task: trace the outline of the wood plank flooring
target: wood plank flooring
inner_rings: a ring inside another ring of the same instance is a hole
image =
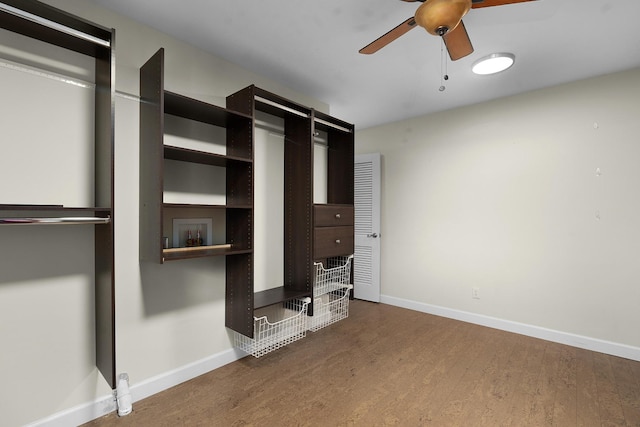
[[[349,318],[314,333],[309,331],[306,338],[258,359],[247,357],[134,404],[132,414],[120,418],[114,413],[89,423],[88,427],[119,426],[392,426],[640,426],[640,362],[615,357],[391,306],[355,300],[351,302]]]

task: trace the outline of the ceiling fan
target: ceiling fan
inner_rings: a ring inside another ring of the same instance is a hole
[[[433,35],[441,36],[453,61],[460,59],[472,53],[473,48],[462,19],[471,8],[478,8],[516,3],[536,0],[401,0],[407,2],[413,2],[418,1],[422,2],[413,16],[363,48],[358,52],[364,54],[370,54],[374,53],[415,27],[420,26]]]

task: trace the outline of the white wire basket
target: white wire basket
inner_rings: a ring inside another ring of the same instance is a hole
[[[234,331],[234,346],[258,358],[266,354],[305,337],[307,328],[307,309],[311,299],[307,297],[300,300],[296,299],[280,304],[273,305],[257,310],[254,314],[254,339]]]
[[[320,262],[314,262],[315,270],[314,293],[314,297],[322,295],[338,290],[342,289],[350,284],[351,266],[353,255],[327,258],[327,268]]]
[[[349,292],[354,286],[350,284],[351,268],[351,264],[353,259],[353,255],[334,257],[326,259],[327,268],[321,263],[315,262],[314,298],[313,315],[308,320],[308,329],[314,332],[331,324],[348,317],[349,301]]]
[[[308,329],[314,332],[329,325],[348,317],[349,303],[349,298],[350,290],[354,287],[350,284],[342,288],[325,294],[318,297],[314,298],[314,315],[308,318]]]

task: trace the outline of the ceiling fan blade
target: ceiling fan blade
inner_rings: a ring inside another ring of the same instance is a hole
[[[413,16],[402,23],[374,41],[366,46],[359,50],[359,53],[364,54],[371,54],[376,52],[382,48],[406,33],[417,26],[415,19]]]
[[[472,8],[479,8],[495,6],[499,6],[509,4],[525,2],[532,1],[536,0],[472,0]]]
[[[442,37],[446,46],[452,61],[460,59],[472,53],[474,50],[465,27],[462,20],[453,31],[447,33]]]

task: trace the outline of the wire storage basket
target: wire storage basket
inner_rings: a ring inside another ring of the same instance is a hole
[[[327,259],[327,268],[321,263],[314,263],[316,271],[314,285],[314,310],[313,315],[309,319],[308,329],[314,332],[331,324],[348,317],[349,301],[349,292],[354,286],[350,284],[351,264],[354,255],[347,256],[335,257]]]
[[[345,287],[314,298],[314,315],[309,318],[309,324],[308,329],[314,332],[331,324],[348,317],[349,301],[349,291],[354,287],[350,284]]]
[[[341,256],[326,259],[327,268],[320,262],[314,262],[315,269],[314,296],[323,295],[336,290],[342,289],[350,284],[351,266],[353,255]]]
[[[273,305],[257,310],[254,315],[254,339],[234,331],[234,346],[258,358],[306,336],[307,324],[307,308],[312,299],[308,298],[290,300],[282,304]]]

